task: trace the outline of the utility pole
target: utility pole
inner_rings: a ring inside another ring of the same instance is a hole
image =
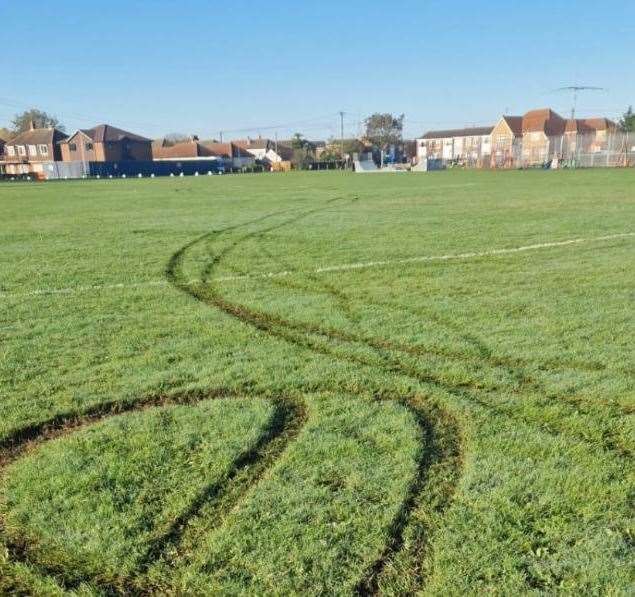
[[[339,112],[340,118],[340,134],[341,154],[343,160],[344,152],[344,118],[345,112],[341,111]]]
[[[219,131],[220,143],[223,143],[223,131]]]

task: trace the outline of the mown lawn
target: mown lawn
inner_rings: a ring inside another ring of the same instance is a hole
[[[462,172],[362,176],[328,173],[0,185],[0,536],[0,592],[101,594],[111,592],[305,594],[398,593],[453,594],[498,593],[630,594],[633,586],[633,412],[635,393],[635,170],[545,172]]]

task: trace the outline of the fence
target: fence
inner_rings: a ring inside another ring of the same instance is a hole
[[[635,167],[635,133],[628,133],[617,131],[600,131],[590,134],[567,133],[563,135],[547,137],[541,133],[528,133],[518,140],[505,139],[500,145],[493,141],[490,153],[485,153],[481,150],[455,156],[451,159],[442,160],[445,167],[454,166],[472,168],[508,168],[512,169],[541,167],[548,168]]]
[[[65,162],[50,162],[43,165],[43,176],[49,180],[93,177],[112,178],[121,177],[153,176],[188,175],[201,174],[225,172],[225,164],[223,160],[184,160],[180,161],[133,161],[111,162],[85,162],[81,161]]]

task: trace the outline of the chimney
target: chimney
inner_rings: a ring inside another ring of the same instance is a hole
[[[32,118],[29,122],[29,130],[31,131],[35,130],[34,120],[33,122]]]

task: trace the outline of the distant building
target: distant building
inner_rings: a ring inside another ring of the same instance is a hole
[[[152,157],[154,161],[169,160],[205,160],[218,158],[211,148],[200,142],[196,137],[188,141],[179,142],[172,144],[167,144],[164,140],[160,142],[154,142],[152,145]]]
[[[68,137],[61,130],[54,128],[32,128],[6,142],[4,149],[5,170],[7,174],[20,175],[33,174],[37,175],[43,172],[43,163],[61,160],[61,152],[59,143]]]
[[[62,161],[107,162],[132,161],[152,161],[152,141],[146,138],[110,125],[102,124],[90,129],[84,129],[78,130],[60,143],[61,147]]]
[[[417,160],[420,161],[426,158],[463,161],[479,160],[491,154],[491,135],[493,127],[489,126],[458,129],[430,131],[417,140]]]
[[[522,154],[522,161],[524,165],[537,165],[549,161],[553,156],[561,151],[562,139],[566,129],[566,120],[550,108],[528,111],[523,117],[522,126],[523,135]]]
[[[269,162],[270,164],[291,161],[293,158],[293,150],[290,144],[285,143],[262,138],[254,139],[249,138],[247,139],[235,140],[233,143],[251,154],[257,160],[264,162]]]
[[[492,165],[499,167],[511,167],[516,161],[522,152],[523,132],[523,118],[519,116],[503,116],[495,126],[492,131],[491,153]]]
[[[225,160],[232,168],[237,169],[254,166],[256,159],[249,151],[244,149],[234,142],[223,143],[213,142],[209,143],[205,142],[203,145],[217,157]]]
[[[577,151],[587,153],[598,153],[608,149],[609,135],[618,131],[618,127],[616,123],[606,118],[590,118],[588,119],[569,119],[566,121],[564,149],[565,153],[573,154]]]

